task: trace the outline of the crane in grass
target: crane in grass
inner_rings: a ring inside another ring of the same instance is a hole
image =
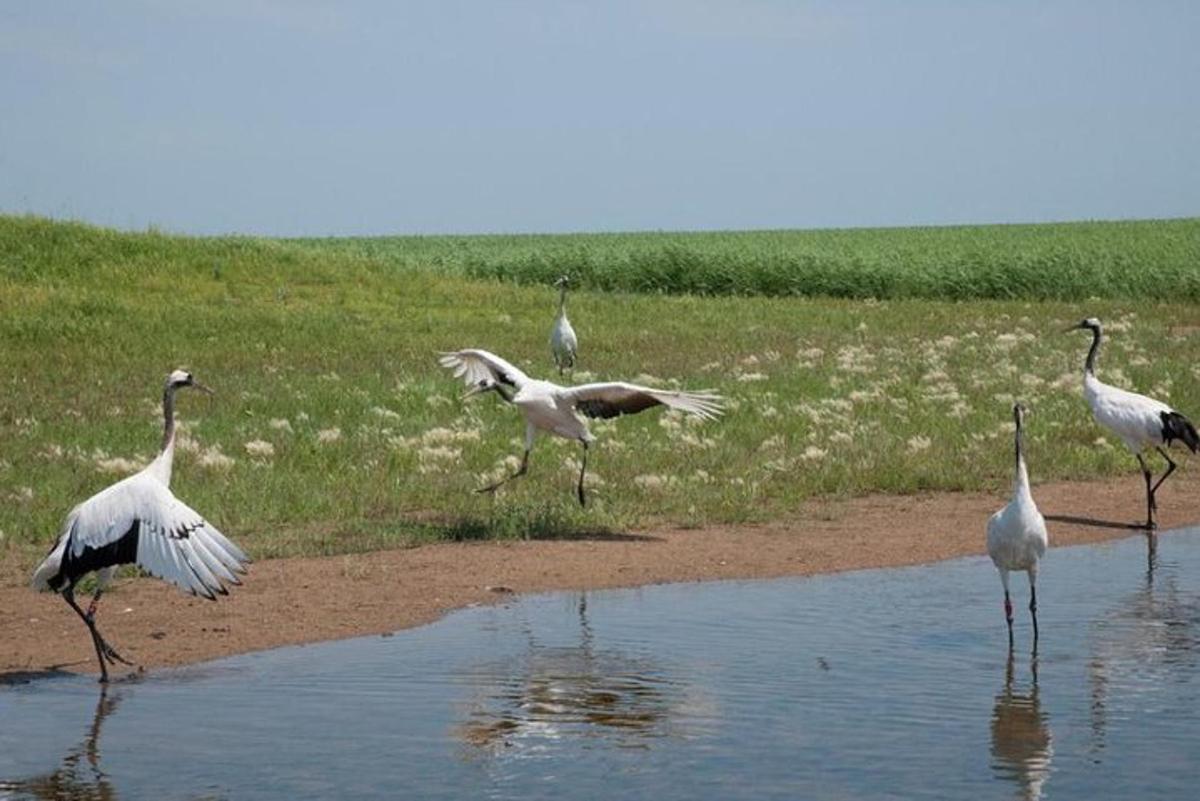
[[[175,393],[188,386],[211,394],[211,390],[195,382],[191,373],[176,369],[167,378],[163,392],[164,428],[160,453],[146,468],[104,489],[75,507],[68,515],[56,543],[34,573],[32,583],[35,590],[58,592],[88,627],[100,667],[102,683],[108,680],[107,662],[130,664],[101,636],[95,621],[99,599],[118,566],[133,563],[148,573],[172,583],[192,594],[214,600],[217,594],[227,594],[224,583],[239,585],[237,574],[243,573],[250,559],[211,524],[175,496],[169,489],[175,445]],[[75,587],[84,576],[96,572],[96,588],[86,613],[74,599]]]
[[[693,392],[660,390],[622,382],[592,383],[567,387],[531,378],[507,361],[485,350],[468,349],[441,354],[439,361],[442,366],[453,370],[455,377],[461,377],[469,388],[462,398],[492,391],[521,410],[526,422],[525,447],[519,469],[514,474],[477,491],[493,492],[506,483],[526,474],[536,434],[541,431],[581,443],[583,451],[577,494],[581,506],[586,505],[584,483],[589,445],[594,439],[581,415],[591,418],[611,418],[626,414],[632,414],[660,405],[676,409],[703,419],[715,419],[722,411],[722,398],[710,391]]]
[[[1039,561],[1046,551],[1048,538],[1045,522],[1032,497],[1023,449],[1023,421],[1026,407],[1018,403],[1013,406],[1015,429],[1015,470],[1012,499],[990,518],[987,525],[987,550],[1000,575],[1004,591],[1004,605],[1010,649],[1013,641],[1013,612],[1010,594],[1009,573],[1013,571],[1027,572],[1030,586],[1030,599],[1029,608],[1032,618],[1035,649],[1038,638],[1036,583]]]
[[[1146,529],[1153,530],[1156,526],[1156,491],[1178,466],[1166,450],[1174,440],[1179,440],[1194,454],[1200,449],[1200,438],[1194,425],[1183,415],[1166,404],[1152,398],[1103,383],[1095,376],[1095,364],[1102,337],[1102,324],[1097,318],[1087,318],[1066,330],[1091,330],[1093,338],[1085,363],[1084,396],[1097,422],[1118,437],[1135,454],[1145,480],[1147,503]],[[1144,451],[1152,447],[1168,462],[1166,472],[1152,485],[1152,474],[1143,456]]]
[[[560,292],[558,311],[552,329],[550,337],[550,345],[554,361],[558,369],[560,377],[564,374],[565,369],[574,369],[577,356],[577,338],[566,312],[566,298],[569,281],[568,276],[564,275],[557,280],[554,285],[559,288]]]

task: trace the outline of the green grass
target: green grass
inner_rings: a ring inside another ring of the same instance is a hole
[[[1106,379],[1171,399],[1196,414],[1200,314],[1193,305],[1134,299],[1064,302],[895,300],[871,302],[824,298],[708,297],[583,291],[572,298],[572,317],[581,340],[581,378],[622,379],[718,390],[730,399],[729,413],[719,422],[696,425],[660,410],[594,425],[592,506],[580,511],[572,493],[577,445],[543,437],[534,450],[530,474],[492,498],[472,492],[520,450],[523,427],[516,412],[491,397],[460,402],[462,387],[435,363],[437,351],[484,345],[540,376],[552,373],[547,338],[555,301],[553,290],[400,267],[387,259],[253,239],[203,239],[121,233],[30,218],[0,217],[0,555],[23,569],[41,556],[71,506],[123,475],[121,459],[142,465],[158,447],[161,382],[171,368],[185,365],[219,395],[183,394],[179,402],[188,440],[177,455],[174,490],[256,555],[335,554],[449,538],[558,537],[664,522],[689,526],[786,518],[811,497],[1005,487],[1010,472],[1009,400],[1018,395],[1031,405],[1029,455],[1034,480],[1095,477],[1131,471],[1133,459],[1094,425],[1077,389],[1088,338],[1059,331],[1086,314],[1104,318],[1112,333],[1099,364]]]
[[[528,285],[546,285],[565,273],[590,290],[673,294],[790,296],[891,299],[918,298],[946,300],[1001,299],[1078,301],[1090,298],[1200,300],[1200,218],[1174,220],[842,230],[570,235],[396,237],[294,240],[296,244],[319,251],[364,257],[406,268],[430,269],[473,278],[505,280]]]

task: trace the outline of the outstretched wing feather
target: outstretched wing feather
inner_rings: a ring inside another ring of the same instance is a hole
[[[199,514],[175,497],[166,486],[145,474],[138,474],[113,485],[82,504],[73,511],[69,548],[75,557],[111,546],[123,538],[136,536],[136,552],[129,548],[125,562],[133,561],[146,572],[176,585],[188,592],[210,598],[225,591],[223,581],[237,582],[234,574],[245,572],[248,557]]]
[[[634,414],[657,405],[664,405],[706,419],[714,419],[722,413],[722,398],[711,391],[680,391],[655,389],[622,382],[609,382],[580,385],[567,390],[566,395],[574,404],[576,409],[583,414],[595,418],[609,418],[625,414]]]
[[[455,377],[463,378],[465,385],[474,386],[485,380],[490,379],[505,385],[516,388],[530,380],[523,372],[501,357],[481,349],[465,349],[458,351],[444,353],[439,356],[439,364],[454,371]]]

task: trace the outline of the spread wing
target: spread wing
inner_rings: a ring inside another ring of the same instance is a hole
[[[659,390],[621,382],[587,384],[569,388],[563,394],[581,414],[594,418],[610,418],[625,414],[633,414],[657,405],[664,405],[706,419],[714,419],[722,413],[722,397],[710,391],[699,391],[695,392]]]
[[[440,354],[439,362],[442,366],[453,370],[455,377],[462,377],[467,386],[477,386],[482,381],[489,379],[513,388],[518,388],[529,381],[528,376],[506,360],[487,351],[479,349],[468,349]]]
[[[76,507],[67,520],[61,559],[61,573],[80,575],[84,572],[132,562],[150,574],[168,581],[193,594],[213,599],[216,593],[227,594],[224,583],[241,584],[236,575],[244,572],[250,559],[214,526],[177,498],[160,482],[144,474],[137,474],[110,487]]]

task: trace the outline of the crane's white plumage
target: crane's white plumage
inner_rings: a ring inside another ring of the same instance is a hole
[[[544,431],[579,442],[585,447],[578,488],[579,502],[584,503],[583,479],[586,468],[587,446],[594,438],[580,414],[593,418],[607,418],[639,412],[657,405],[664,405],[704,419],[715,419],[722,412],[721,397],[709,391],[694,392],[662,390],[621,382],[590,383],[573,387],[565,387],[546,381],[531,378],[501,357],[481,349],[466,349],[440,355],[439,361],[441,365],[454,371],[454,375],[463,379],[469,389],[464,397],[492,390],[521,410],[526,421],[525,451],[521,466],[516,474],[483,490],[492,491],[507,481],[524,474],[537,431]]]
[[[1000,574],[1005,594],[1005,610],[1009,631],[1010,643],[1012,638],[1012,612],[1010,596],[1009,572],[1022,570],[1028,574],[1031,591],[1030,611],[1032,615],[1036,642],[1037,632],[1036,601],[1036,580],[1039,562],[1047,549],[1048,537],[1045,522],[1032,497],[1023,451],[1022,434],[1024,407],[1017,403],[1014,407],[1016,464],[1012,499],[990,518],[987,525],[987,551]]]
[[[213,599],[216,593],[226,593],[223,583],[239,584],[236,573],[242,573],[248,557],[210,523],[173,495],[167,487],[148,468],[103,490],[77,506],[69,514],[58,542],[34,574],[34,587],[40,591],[59,590],[83,567],[104,568],[124,550],[127,558],[116,564],[133,562],[148,573],[171,583],[193,594]]]
[[[1097,422],[1118,437],[1137,458],[1145,481],[1147,493],[1147,528],[1155,528],[1154,513],[1156,509],[1155,494],[1158,488],[1175,469],[1176,465],[1164,448],[1179,439],[1194,453],[1200,448],[1200,437],[1191,422],[1182,414],[1163,402],[1146,396],[1109,385],[1099,380],[1095,374],[1095,364],[1102,337],[1101,322],[1095,318],[1088,318],[1067,330],[1090,330],[1094,337],[1085,362],[1084,396]],[[1168,465],[1166,472],[1152,485],[1152,476],[1142,454],[1150,448],[1157,449]]]
[[[215,527],[169,491],[175,442],[174,392],[190,385],[208,392],[187,373],[178,369],[168,377],[163,394],[164,427],[163,444],[159,455],[141,471],[106,488],[74,508],[67,517],[61,533],[51,551],[34,572],[32,583],[35,590],[59,592],[89,627],[101,667],[102,680],[107,680],[106,661],[125,661],[101,638],[94,621],[98,601],[117,566],[130,563],[195,595],[210,599],[227,592],[225,584],[239,584],[237,574],[243,573],[250,559]],[[76,584],[88,573],[98,572],[97,588],[87,613],[78,607],[73,595]]]
[[[576,363],[577,351],[577,338],[566,312],[566,297],[568,278],[564,276],[554,284],[560,288],[559,308],[551,331],[550,344],[553,358],[561,377],[565,369],[573,369]]]

